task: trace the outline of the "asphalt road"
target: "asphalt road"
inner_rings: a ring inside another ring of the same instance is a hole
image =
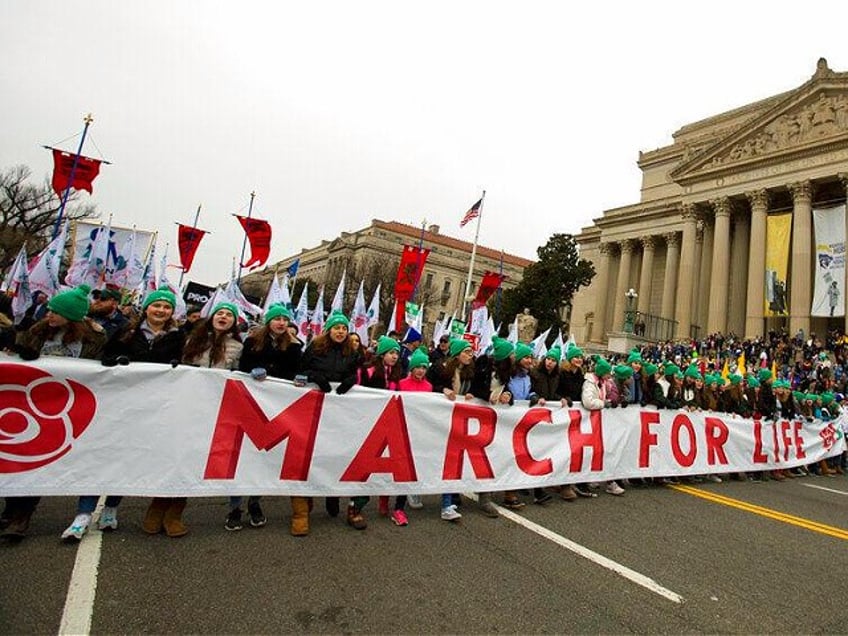
[[[92,588],[78,572],[65,616],[90,616],[91,633],[827,633],[848,633],[848,609],[843,590],[848,561],[848,477],[811,477],[784,482],[701,484],[685,488],[633,487],[624,495],[527,506],[517,518],[486,519],[465,499],[459,524],[440,521],[437,497],[425,497],[425,509],[409,511],[410,525],[402,529],[377,516],[375,500],[366,509],[371,526],[361,533],[326,515],[320,502],[312,516],[312,534],[304,539],[288,536],[289,502],[283,498],[266,498],[267,527],[231,533],[222,529],[227,505],[223,499],[191,499],[185,517],[192,530],[184,539],[145,536],[139,526],[147,501],[127,498],[120,508],[121,529],[103,536],[92,612],[77,600]],[[93,533],[80,545],[65,545],[57,538],[74,514],[75,498],[43,498],[27,539],[18,545],[0,545],[0,633],[59,633],[78,552],[97,544]]]

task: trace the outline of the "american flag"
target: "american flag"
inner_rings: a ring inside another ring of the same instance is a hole
[[[473,219],[479,216],[480,210],[482,203],[483,199],[481,198],[467,211],[460,224],[460,227],[463,227],[469,222]]]

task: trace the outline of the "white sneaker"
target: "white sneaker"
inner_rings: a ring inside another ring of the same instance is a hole
[[[70,526],[62,533],[61,538],[64,540],[70,539],[81,540],[88,529],[91,521],[91,514],[87,513],[82,513],[77,515]]]
[[[722,479],[718,476],[713,474],[708,474],[704,477],[709,481],[715,483],[722,483]]]
[[[618,485],[615,481],[611,481],[606,487],[605,492],[611,495],[619,496],[624,494],[625,490]]]
[[[447,521],[455,521],[461,519],[462,515],[457,511],[455,505],[451,505],[441,510],[441,519]]]
[[[117,511],[117,507],[107,506],[102,509],[98,522],[98,528],[101,530],[115,530],[118,528]]]
[[[423,503],[419,495],[407,495],[407,503],[411,509],[419,509],[423,508]]]

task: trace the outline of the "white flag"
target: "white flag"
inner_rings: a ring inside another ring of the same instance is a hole
[[[106,227],[101,227],[92,245],[87,267],[83,282],[89,285],[92,289],[96,289],[104,285],[107,268],[107,263],[109,256],[109,245],[111,234],[111,218]]]
[[[514,322],[510,325],[507,340],[514,345],[518,343],[518,316],[516,315]]]
[[[562,337],[562,333],[561,329],[558,329],[556,338],[550,349],[557,347],[562,351],[566,350]]]
[[[68,222],[66,221],[61,231],[40,254],[29,273],[29,284],[32,291],[40,291],[51,297],[59,292],[61,285],[59,273],[68,232]]]
[[[203,306],[200,313],[201,318],[205,318],[209,317],[212,308],[220,302],[223,302],[223,290],[219,285],[215,291],[206,302]]]
[[[313,310],[309,324],[309,328],[314,336],[320,335],[323,331],[324,321],[324,303],[323,299],[324,293],[323,285],[319,291],[319,295],[314,309]]]
[[[27,310],[32,304],[32,296],[29,285],[27,259],[25,246],[22,246],[5,279],[4,278],[3,291],[7,293],[12,292],[12,301],[11,306],[15,325],[19,324],[23,318]]]
[[[267,293],[263,307],[263,313],[267,313],[268,309],[275,304],[283,304],[282,296],[282,292],[279,281],[276,275],[274,275],[271,280],[271,284]]]
[[[369,343],[368,334],[368,308],[366,307],[364,293],[364,283],[361,281],[358,289],[350,319],[351,323],[352,331],[358,335],[361,341],[366,347]]]
[[[174,318],[179,321],[185,320],[187,313],[187,307],[184,299],[178,288],[170,282],[165,272],[160,276],[159,287],[166,287],[175,294],[176,304],[174,311]]]
[[[145,266],[139,253],[138,244],[137,233],[134,228],[121,249],[119,256],[119,263],[112,281],[116,286],[128,289],[136,289],[140,284],[144,274]]]
[[[540,335],[530,343],[531,348],[533,349],[535,358],[542,358],[547,354],[548,350],[546,344],[546,340],[551,330],[550,326],[545,332]]]
[[[236,305],[241,313],[255,318],[262,314],[262,308],[249,302],[244,296],[238,285],[237,279],[233,278],[228,284],[223,293],[223,297],[228,301]]]
[[[380,318],[380,301],[381,283],[378,283],[377,288],[376,288],[367,312],[368,318],[367,327],[371,327],[377,324]]]
[[[389,322],[387,326],[387,334],[398,330],[397,321],[397,301],[395,301]]]
[[[339,311],[343,313],[343,306],[345,287],[346,269],[345,267],[339,285],[336,290],[331,306],[331,312]]]
[[[496,333],[493,319],[489,316],[486,322],[481,335],[480,334],[479,347],[477,353],[478,357],[485,353],[489,353],[492,346],[493,337]]]
[[[294,311],[294,321],[298,328],[300,335],[306,340],[308,333],[309,320],[308,301],[308,282],[305,281],[299,301]]]

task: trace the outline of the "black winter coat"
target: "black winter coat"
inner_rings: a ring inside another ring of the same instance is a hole
[[[361,359],[358,353],[346,356],[343,351],[343,346],[332,342],[326,352],[316,353],[312,346],[308,346],[301,358],[300,365],[301,371],[306,374],[309,381],[320,385],[329,382],[339,382],[349,387],[356,384],[358,370],[361,364]]]
[[[102,358],[105,364],[114,363],[119,356],[125,356],[134,362],[146,362],[168,364],[172,362],[181,360],[185,338],[185,334],[180,328],[170,331],[152,341],[148,341],[139,324],[132,332],[128,339],[124,339],[127,333],[126,329],[118,332],[110,339],[105,348]]]
[[[271,341],[266,339],[264,346],[258,353],[254,348],[256,341],[254,337],[248,337],[244,343],[239,365],[239,371],[249,372],[255,368],[264,368],[270,377],[293,380],[299,368],[301,356],[301,346],[299,342],[290,344],[285,350],[281,350],[273,345]]]

